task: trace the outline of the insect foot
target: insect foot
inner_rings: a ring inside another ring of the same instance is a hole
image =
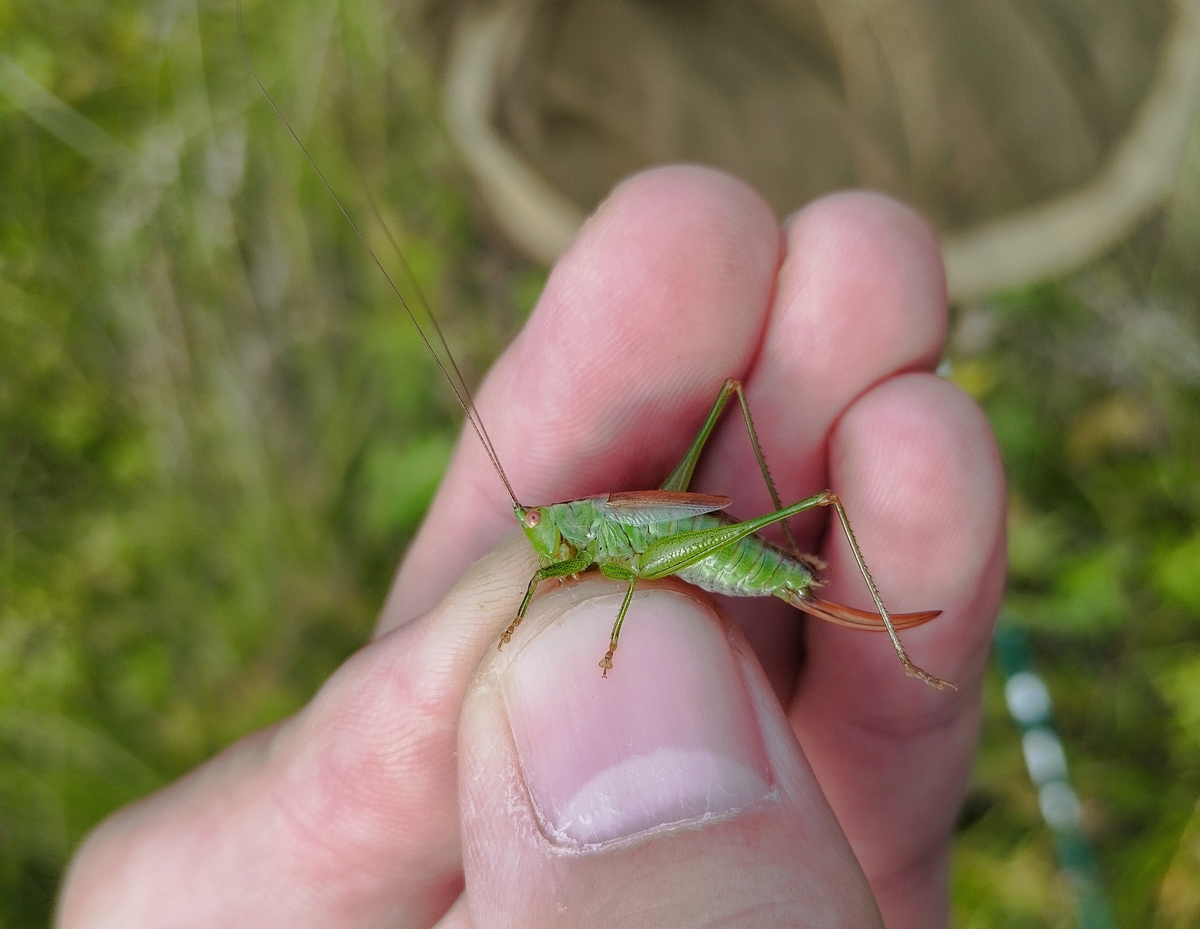
[[[956,685],[948,681],[935,677],[912,663],[906,663],[905,668],[906,674],[911,677],[916,677],[937,690],[950,689],[956,692],[960,689]]]
[[[602,677],[606,679],[608,670],[612,669],[613,665],[613,661],[614,649],[610,648],[606,653],[599,663],[599,666],[602,670]]]

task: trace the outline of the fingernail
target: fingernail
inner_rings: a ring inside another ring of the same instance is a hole
[[[660,826],[724,814],[759,800],[771,793],[771,777],[754,711],[730,647],[708,604],[680,592],[657,589],[636,594],[624,624],[613,668],[604,679],[597,664],[607,648],[610,630],[622,599],[620,595],[588,599],[567,610],[522,650],[505,673],[503,691],[520,765],[544,833],[559,845],[603,843]]]

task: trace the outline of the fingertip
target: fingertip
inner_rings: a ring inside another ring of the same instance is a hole
[[[630,205],[649,214],[674,215],[682,220],[690,213],[693,218],[707,218],[719,221],[751,222],[777,229],[778,224],[768,204],[756,190],[738,177],[711,167],[695,164],[675,164],[655,167],[631,175],[617,183],[592,219],[623,209]]]
[[[816,265],[851,271],[845,284],[853,285],[872,298],[865,302],[896,303],[928,311],[928,323],[945,330],[946,280],[940,246],[931,227],[915,209],[892,197],[873,191],[860,190],[831,193],[810,203],[784,220],[790,252],[794,246]]]
[[[846,380],[846,372],[861,371],[874,380],[905,369],[933,368],[946,338],[947,312],[945,273],[939,246],[930,226],[913,209],[894,199],[872,191],[834,193],[815,201],[787,219],[787,258],[782,269],[777,306],[799,317],[804,335],[801,345],[814,382]]]
[[[1005,482],[999,451],[986,418],[976,403],[953,383],[934,375],[915,373],[889,379],[860,398],[837,423],[830,441],[830,467],[863,532],[889,551],[878,580],[892,574],[898,597],[939,600],[933,605],[943,609],[980,581],[994,548],[1003,542],[1005,522]]]
[[[842,500],[864,558],[888,608],[895,613],[940,609],[938,619],[900,634],[914,662],[933,675],[956,683],[966,695],[978,690],[1004,579],[1005,497],[999,452],[985,417],[974,401],[949,381],[928,373],[912,373],[888,379],[858,398],[835,425],[829,443],[830,483]],[[963,698],[950,692],[937,693],[904,676],[891,645],[883,636],[863,635],[817,623],[808,629],[811,653],[804,686],[827,692],[847,714],[864,713],[882,730],[892,719],[901,732],[918,716],[943,714],[945,702]],[[873,606],[844,534],[830,528],[823,553],[831,566],[823,596],[869,610]],[[877,699],[881,689],[894,697],[880,704]]]
[[[593,223],[598,234],[611,224],[622,238],[632,231],[635,240],[653,245],[656,240],[668,245],[681,234],[686,236],[679,246],[690,250],[697,247],[697,234],[701,248],[710,236],[718,243],[733,242],[740,246],[721,258],[735,268],[743,261],[752,260],[757,274],[763,248],[779,241],[779,224],[770,207],[756,190],[737,177],[704,165],[666,165],[637,173],[619,182],[585,227],[588,234],[580,237],[580,243],[587,243]]]
[[[611,341],[610,357],[617,358],[616,351],[661,350],[663,337],[674,338],[702,360],[711,347],[745,339],[742,306],[753,308],[751,323],[765,312],[781,247],[778,223],[762,197],[742,181],[715,169],[686,165],[655,168],[622,180],[586,223],[569,250],[553,269],[544,293],[519,341],[540,344],[566,332],[577,347],[579,335]]]

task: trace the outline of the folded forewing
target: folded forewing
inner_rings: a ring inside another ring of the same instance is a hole
[[[618,523],[630,525],[646,525],[654,523],[676,521],[721,510],[729,506],[732,501],[728,496],[661,490],[645,490],[610,494],[604,506],[604,513]]]

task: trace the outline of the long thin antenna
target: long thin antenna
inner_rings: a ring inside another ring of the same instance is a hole
[[[497,454],[479,416],[470,392],[449,348],[443,333],[408,264],[387,225],[381,217],[373,199],[368,196],[375,215],[400,259],[407,275],[416,290],[436,337],[431,339],[341,199],[256,72],[250,57],[244,29],[242,0],[236,0],[239,43],[242,55],[252,78],[315,172],[344,217],[384,277],[396,298],[410,319],[458,401],[516,509],[520,504],[500,462]],[[449,361],[449,368],[443,361],[435,342]]]
[[[376,220],[392,247],[408,279],[417,295],[418,299],[436,334],[439,342],[445,350],[445,354],[461,388],[472,408],[473,415],[472,422],[492,462],[509,492],[515,506],[518,504],[498,459],[488,433],[482,419],[474,408],[474,403],[460,369],[449,348],[439,323],[390,227],[383,216],[373,195],[364,185],[363,192]]]

